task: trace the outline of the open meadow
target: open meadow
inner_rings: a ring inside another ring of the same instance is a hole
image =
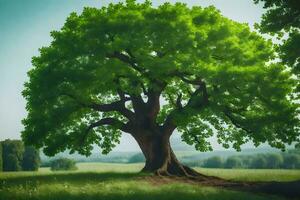
[[[40,168],[38,172],[10,172],[0,173],[0,200],[21,200],[25,199],[48,200],[52,199],[59,200],[75,200],[83,199],[87,200],[102,199],[108,200],[131,199],[156,199],[160,200],[175,199],[181,200],[198,199],[204,200],[225,199],[256,199],[254,200],[287,199],[282,196],[278,196],[257,192],[240,191],[218,187],[212,187],[177,181],[172,182],[168,181],[164,181],[164,178],[159,178],[163,181],[148,181],[151,175],[137,173],[143,165],[141,164],[115,164],[93,163],[79,163],[77,171],[67,171],[53,172],[48,168]],[[273,170],[225,169],[204,169],[200,168],[196,170],[208,175],[218,176],[227,179],[239,181],[251,181],[255,182],[264,181],[275,181],[279,182],[300,180],[300,170]]]

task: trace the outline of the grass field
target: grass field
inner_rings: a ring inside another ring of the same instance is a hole
[[[195,168],[199,171],[204,174],[208,175],[215,176],[230,180],[241,181],[266,182],[273,181],[275,181],[282,182],[300,180],[300,170],[296,170],[276,169],[213,169]]]
[[[17,200],[22,199],[48,200],[52,199],[57,200],[77,200],[81,199],[88,200],[92,200],[97,199],[102,200],[116,200],[125,199],[125,200],[143,199],[170,200],[168,199],[181,200],[202,199],[200,200],[239,199],[268,200],[272,199],[279,200],[285,198],[263,194],[235,191],[218,188],[181,183],[159,184],[151,183],[142,178],[147,174],[141,174],[137,173],[141,168],[143,164],[114,164],[92,163],[79,163],[77,171],[69,172],[52,172],[47,168],[42,168],[37,172],[14,172],[0,173],[0,200]],[[300,179],[300,170],[238,170],[234,169],[230,170],[218,169],[196,169],[205,174],[217,176],[228,179],[243,181],[291,181]]]

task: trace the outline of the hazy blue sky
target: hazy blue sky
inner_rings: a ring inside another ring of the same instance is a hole
[[[114,1],[104,0],[24,0],[0,0],[0,141],[7,138],[16,139],[20,138],[20,132],[23,128],[21,121],[26,115],[25,102],[21,94],[24,82],[28,79],[26,73],[31,67],[31,57],[38,54],[38,49],[49,44],[51,40],[50,35],[50,31],[59,29],[63,24],[70,12],[75,11],[80,13],[85,6],[100,7]],[[247,23],[251,26],[256,22],[260,21],[263,10],[261,5],[254,5],[252,0],[182,0],[179,2],[184,2],[191,6],[196,5],[203,6],[214,5],[221,11],[223,15],[240,22]],[[129,151],[136,150],[137,146],[133,140],[127,136],[123,136],[121,143],[116,150],[125,150]],[[161,0],[154,0],[152,4],[157,5],[166,2]],[[169,2],[178,2],[172,0]],[[214,146],[219,149],[218,145]]]

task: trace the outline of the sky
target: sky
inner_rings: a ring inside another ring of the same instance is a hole
[[[68,15],[72,12],[80,13],[84,7],[101,7],[116,1],[108,0],[49,0],[45,1],[37,0],[0,0],[0,141],[8,138],[13,139],[20,139],[20,132],[24,129],[21,120],[26,117],[26,103],[21,94],[24,82],[28,80],[27,73],[31,68],[31,57],[38,55],[38,48],[49,45],[51,41],[50,32],[53,30],[59,30],[64,23]],[[247,23],[253,28],[254,23],[259,22],[263,11],[262,5],[255,5],[252,0],[169,0],[169,2],[183,2],[190,6],[205,6],[213,5],[220,10],[223,15],[238,22]],[[138,147],[135,141],[127,134],[123,134],[120,145],[114,150],[119,151],[137,151]],[[156,6],[167,1],[159,0],[153,0],[153,5]],[[212,139],[213,146],[218,150],[222,148]],[[176,133],[174,137],[180,137]]]

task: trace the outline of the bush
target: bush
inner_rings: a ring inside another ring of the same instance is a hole
[[[145,162],[145,158],[143,154],[142,153],[138,153],[129,158],[128,163],[134,163]]]
[[[2,142],[2,146],[3,166],[3,171],[21,171],[22,169],[22,164],[24,148],[22,141],[18,140],[6,140]]]
[[[70,159],[64,158],[61,158],[51,161],[50,166],[52,171],[65,170],[75,170],[77,169],[75,161]]]
[[[223,164],[223,162],[221,158],[222,157],[216,156],[209,158],[204,161],[203,167],[208,168],[222,168]]]
[[[23,170],[28,171],[34,171],[38,169],[39,167],[40,159],[39,155],[39,151],[37,150],[33,147],[25,147],[25,151],[24,148],[24,143],[20,140],[8,140],[10,139],[0,142],[0,172],[3,168],[3,171],[19,171]]]
[[[40,165],[40,161],[39,150],[38,150],[31,146],[26,146],[25,149],[23,156],[22,166],[23,170],[28,171],[37,171]]]
[[[0,141],[0,173],[3,169],[3,164],[2,151],[2,144]]]
[[[236,157],[231,157],[227,158],[227,159],[224,165],[225,168],[231,168],[229,169],[234,168],[241,168],[242,166],[242,160],[240,158]]]

